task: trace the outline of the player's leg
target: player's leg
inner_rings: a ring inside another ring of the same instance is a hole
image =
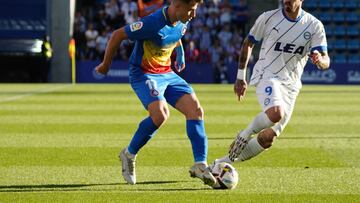
[[[246,140],[252,135],[255,134],[259,133],[260,131],[264,129],[272,126],[280,120],[282,116],[281,114],[282,110],[281,106],[275,106],[270,108],[264,112],[263,111],[258,114],[247,127],[239,133],[240,136]]]
[[[262,106],[263,111],[259,113],[247,127],[247,128],[243,130],[238,134],[246,140],[252,135],[258,133],[264,129],[272,126],[276,123],[280,121],[284,114],[283,102],[280,83],[276,80],[269,80],[261,82],[257,85],[256,92],[258,99],[259,104]]]
[[[236,158],[237,161],[244,161],[256,156],[265,150],[271,147],[273,143],[277,136],[275,132],[271,128],[267,128],[263,130],[258,134],[258,135],[251,138],[248,142],[248,143],[242,151]]]
[[[257,97],[259,102],[263,109],[263,111],[258,114],[248,126],[248,127],[240,132],[235,139],[229,152],[229,158],[233,161],[241,152],[245,147],[249,140],[251,136],[258,133],[264,129],[268,128],[272,126],[281,120],[284,114],[283,100],[282,97],[281,87],[280,83],[276,80],[267,80],[259,83],[256,90]]]
[[[186,118],[186,126],[187,134],[191,142],[194,158],[195,164],[190,168],[189,172],[192,177],[197,177],[203,180],[205,184],[212,186],[215,184],[216,180],[209,170],[207,168],[207,157],[208,143],[203,120],[204,113],[202,108],[195,94],[184,94],[178,101],[175,106],[177,110],[184,114]]]
[[[154,101],[148,105],[148,107],[149,117],[148,117],[141,121],[136,132],[135,133],[126,151],[133,155],[136,155],[141,148],[152,138],[158,128],[168,119],[170,115],[168,107],[165,101],[166,100],[157,100],[159,101]]]
[[[274,126],[274,121],[279,122],[276,120],[270,120],[269,117],[273,115],[275,117],[279,118],[279,115],[276,115],[276,113],[272,114],[272,112],[279,112],[280,106],[276,106],[270,108],[265,112],[260,113],[249,125],[246,130],[253,129],[252,133],[243,133],[243,130],[238,134],[233,142],[230,146],[229,150],[229,154],[215,161],[216,163],[221,162],[233,163],[244,151],[245,155],[251,151],[258,153],[262,152],[264,149],[257,138],[251,138],[251,135],[258,133],[263,133],[262,132],[266,131],[266,135],[270,134],[269,130],[273,131],[269,127]],[[262,117],[266,117],[266,119],[260,118]]]
[[[241,152],[236,158],[236,160],[243,161],[250,159],[255,156],[256,156],[265,150],[271,147],[277,136],[279,136],[289,121],[291,117],[294,107],[296,99],[298,92],[290,89],[284,86],[280,86],[281,92],[282,93],[284,114],[282,117],[282,119],[273,126],[271,128],[267,128],[261,131],[257,136],[253,137],[249,140],[247,144]],[[223,161],[231,163],[233,160],[226,156],[216,161]]]
[[[119,156],[122,162],[122,174],[124,178],[128,183],[132,184],[136,184],[136,179],[135,164],[136,156],[139,151],[154,135],[159,127],[166,121],[169,116],[169,110],[163,95],[165,90],[165,85],[162,85],[161,81],[156,80],[156,78],[150,77],[143,81],[131,84],[134,90],[144,106],[149,112],[149,117],[147,117],[141,121],[130,143],[126,148],[122,150]],[[148,85],[151,83],[153,85]]]
[[[258,98],[259,103],[262,107],[263,111],[259,113],[245,129],[239,132],[235,139],[231,145],[229,150],[229,154],[219,159],[215,160],[215,162],[226,162],[230,163],[234,161],[241,153],[245,148],[248,143],[251,145],[258,146],[256,140],[250,139],[252,135],[256,134],[267,128],[271,127],[282,119],[284,112],[282,97],[281,87],[279,82],[275,80],[269,80],[267,81],[263,81],[258,84],[256,89],[256,93]]]
[[[191,143],[195,164],[190,170],[191,175],[199,178],[203,180],[205,184],[212,186],[216,180],[211,173],[207,168],[207,152],[208,148],[207,144],[207,138],[205,130],[203,118],[204,116],[204,112],[200,104],[200,103],[192,89],[184,80],[177,76],[173,76],[175,81],[169,85],[165,93],[165,96],[168,102],[184,115],[186,119],[186,131]]]
[[[247,144],[249,141],[250,137],[254,134],[256,134],[265,129],[272,126],[276,123],[281,120],[282,116],[282,107],[280,106],[275,106],[268,109],[264,112],[259,113],[248,126],[247,128],[239,132],[235,139],[231,145],[229,152],[229,158],[233,160],[238,156]]]
[[[196,163],[206,163],[207,151],[207,139],[205,131],[203,118],[204,114],[203,110],[195,94],[184,94],[178,101],[174,107],[181,112],[185,116],[186,120],[186,128],[187,134],[191,142],[193,151],[194,159]]]
[[[193,153],[195,163],[202,164],[207,164],[207,138],[205,130],[203,116],[204,116],[204,112],[195,94],[194,93],[190,94],[184,94],[178,101],[174,107],[181,112],[185,116],[186,120],[186,128],[187,134],[191,142]]]
[[[293,109],[293,105],[289,106],[290,105],[285,105],[286,110],[285,111],[285,115],[280,121],[270,128],[267,128],[263,130],[256,136],[255,136],[248,141],[248,143],[236,159],[236,160],[241,161],[249,160],[250,159],[256,156],[261,153],[265,150],[270,148],[273,144],[276,139],[281,133],[282,132],[289,121],[290,120]]]

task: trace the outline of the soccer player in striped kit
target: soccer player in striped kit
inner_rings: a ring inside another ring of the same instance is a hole
[[[205,131],[203,118],[204,113],[199,101],[196,96],[195,92],[189,84],[172,71],[170,57],[174,49],[178,55],[175,64],[176,69],[180,72],[185,68],[184,52],[181,40],[186,31],[188,22],[196,16],[196,9],[203,0],[172,0],[169,6],[158,10],[150,15],[143,18],[139,21],[114,31],[108,43],[103,62],[95,68],[96,72],[100,74],[106,74],[109,70],[112,58],[120,44],[123,40],[128,39],[135,41],[135,46],[130,59],[130,73],[129,77],[131,85],[144,107],[149,113],[148,117],[141,121],[129,145],[120,152],[119,157],[122,163],[122,175],[127,183],[132,184],[136,184],[136,175],[135,166],[136,156],[141,148],[155,135],[157,130],[164,124],[169,117],[169,110],[168,103],[184,115],[186,119],[186,132],[191,142],[195,163],[189,170],[191,176],[199,178],[206,184],[210,186],[214,185],[216,180],[207,167],[207,137]],[[164,158],[172,158],[165,155]]]
[[[265,12],[259,16],[242,45],[238,70],[237,79],[234,85],[234,90],[239,100],[243,99],[247,90],[246,73],[247,65],[254,45],[262,42],[258,61],[256,63],[250,81],[250,85],[256,86],[256,94],[263,111],[259,113],[247,127],[238,134],[233,142],[230,146],[229,154],[219,159],[216,159],[214,163],[225,162],[231,163],[237,160],[244,161],[258,155],[266,149],[270,148],[276,138],[282,132],[289,121],[295,104],[295,101],[302,86],[301,81],[301,77],[304,68],[309,58],[320,70],[325,70],[329,68],[330,60],[327,53],[327,45],[326,36],[323,24],[313,16],[302,9],[303,0],[283,0],[283,7],[278,9]]]

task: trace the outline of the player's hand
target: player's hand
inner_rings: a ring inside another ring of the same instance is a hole
[[[99,64],[96,68],[95,66],[95,71],[100,74],[105,75],[106,75],[109,70],[109,65],[104,65],[106,64],[103,63]]]
[[[175,69],[179,72],[180,72],[185,69],[185,54],[183,49],[182,46],[180,46],[176,48],[176,60],[174,64],[175,65]]]
[[[185,69],[185,62],[180,62],[179,64],[176,60],[174,64],[176,70],[179,72],[180,72]]]
[[[245,96],[247,88],[247,82],[245,80],[241,80],[237,79],[234,85],[234,92],[237,96],[239,101],[242,101]]]
[[[92,73],[94,78],[99,80],[105,78],[106,75],[109,69],[109,66],[108,66],[103,63],[100,64],[96,67],[95,68]]]
[[[316,51],[311,52],[309,55],[310,58],[312,63],[313,63],[313,64],[318,66],[320,61],[322,58],[322,56],[319,51],[315,50]]]

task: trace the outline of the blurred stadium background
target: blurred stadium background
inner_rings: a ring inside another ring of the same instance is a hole
[[[113,63],[113,67],[106,78],[100,79],[92,76],[92,69],[99,63],[102,58],[106,44],[113,30],[135,21],[140,17],[146,15],[157,8],[168,3],[164,0],[69,0],[65,1],[39,0],[24,1],[20,0],[0,0],[0,64],[2,71],[0,82],[37,82],[66,83],[70,82],[83,83],[128,83],[128,76],[127,61],[132,49],[133,42],[127,41],[122,43]],[[183,40],[186,52],[187,69],[180,75],[191,83],[231,83],[235,80],[236,65],[241,44],[257,16],[264,11],[276,8],[282,3],[278,0],[270,0],[266,1],[256,0],[205,0],[205,4],[197,9],[197,18],[192,21]],[[304,0],[304,9],[316,16],[324,23],[328,38],[329,54],[332,60],[331,69],[324,72],[318,71],[315,67],[310,65],[306,68],[302,79],[304,83],[317,84],[360,84],[360,0]],[[75,54],[76,64],[72,63],[71,54]],[[71,39],[75,39],[76,51],[71,44]],[[253,55],[257,57],[257,49]],[[256,58],[252,58],[252,65]]]

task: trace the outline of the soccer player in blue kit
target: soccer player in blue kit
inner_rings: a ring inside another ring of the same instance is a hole
[[[211,186],[215,184],[216,180],[207,167],[207,137],[205,131],[203,118],[204,114],[203,110],[191,86],[179,76],[172,71],[170,57],[174,49],[177,54],[175,65],[176,71],[182,71],[185,67],[184,51],[181,40],[186,31],[188,22],[196,16],[196,9],[203,0],[172,0],[169,6],[158,10],[152,14],[143,18],[139,21],[114,31],[108,43],[103,61],[95,69],[97,73],[106,74],[110,67],[113,56],[123,40],[128,39],[135,41],[135,46],[130,59],[129,74],[131,86],[141,101],[145,109],[149,112],[149,116],[141,121],[129,145],[119,153],[119,157],[122,163],[122,174],[126,182],[130,184],[136,184],[135,162],[137,153],[155,134],[157,130],[161,127],[169,117],[169,110],[168,103],[180,112],[186,117],[186,128],[187,134],[191,142],[195,163],[189,170],[191,177],[195,177],[199,178],[206,184]]]

